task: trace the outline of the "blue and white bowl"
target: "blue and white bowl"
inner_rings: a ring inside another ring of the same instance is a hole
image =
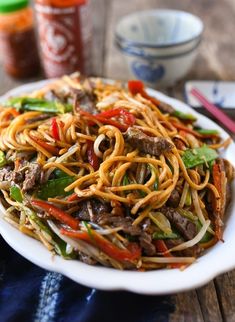
[[[164,9],[165,10],[153,10],[137,12],[123,17],[116,27],[115,38],[115,42],[126,58],[130,73],[130,77],[139,79],[145,82],[147,86],[155,87],[159,85],[172,85],[178,80],[185,76],[191,67],[194,59],[197,53],[197,49],[200,43],[201,37],[203,30],[203,23],[199,18],[189,13],[181,11]]]

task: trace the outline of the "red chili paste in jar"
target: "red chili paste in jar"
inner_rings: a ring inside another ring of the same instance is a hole
[[[43,65],[46,76],[50,78],[55,77],[59,77],[65,74],[69,74],[78,70],[82,73],[89,74],[91,67],[91,30],[90,9],[88,1],[84,0],[50,0],[37,0],[35,5],[38,27],[39,38],[40,42]]]

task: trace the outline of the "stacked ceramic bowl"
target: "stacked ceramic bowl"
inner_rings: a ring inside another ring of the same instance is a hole
[[[191,67],[199,46],[203,30],[203,23],[199,18],[189,13],[181,11],[163,9],[165,10],[154,10],[137,12],[124,17],[121,19],[116,28],[115,37],[115,42],[125,57],[130,71],[130,77],[139,79],[145,82],[148,86],[155,87],[159,85],[172,85],[178,80],[185,76]]]

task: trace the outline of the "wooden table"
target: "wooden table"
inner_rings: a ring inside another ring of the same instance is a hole
[[[234,60],[235,46],[234,36],[235,26],[235,4],[234,0],[222,0],[218,1],[212,0],[186,0],[182,1],[174,0],[92,0],[93,9],[94,37],[93,64],[93,74],[95,75],[125,80],[127,77],[126,66],[121,55],[115,47],[113,41],[114,28],[118,20],[124,15],[133,11],[154,8],[169,8],[187,10],[201,17],[205,24],[204,38],[200,48],[199,54],[192,69],[187,78],[181,81],[173,88],[165,90],[171,95],[182,98],[183,85],[186,79],[235,80],[235,64]],[[156,306],[162,306],[166,314],[166,321],[168,316],[171,321],[183,321],[187,322],[194,321],[209,321],[213,322],[222,321],[230,322],[235,321],[235,270],[229,273],[225,273],[205,286],[198,289],[183,293],[170,296],[159,297],[159,300]],[[0,66],[0,95],[8,90],[21,84],[23,82],[13,80],[7,77]],[[156,322],[160,321],[156,315]]]

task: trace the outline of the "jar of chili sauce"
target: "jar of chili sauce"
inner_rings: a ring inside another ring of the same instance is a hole
[[[38,30],[41,49],[42,62],[45,73],[48,78],[59,77],[63,75],[71,73],[78,70],[82,73],[88,75],[91,69],[91,35],[92,31],[91,25],[89,0],[36,0],[35,8],[38,25]]]
[[[33,19],[33,14],[32,10],[29,6],[29,0],[0,0],[0,56],[7,73],[16,78],[23,78],[36,75],[39,70],[39,58],[34,30]]]

